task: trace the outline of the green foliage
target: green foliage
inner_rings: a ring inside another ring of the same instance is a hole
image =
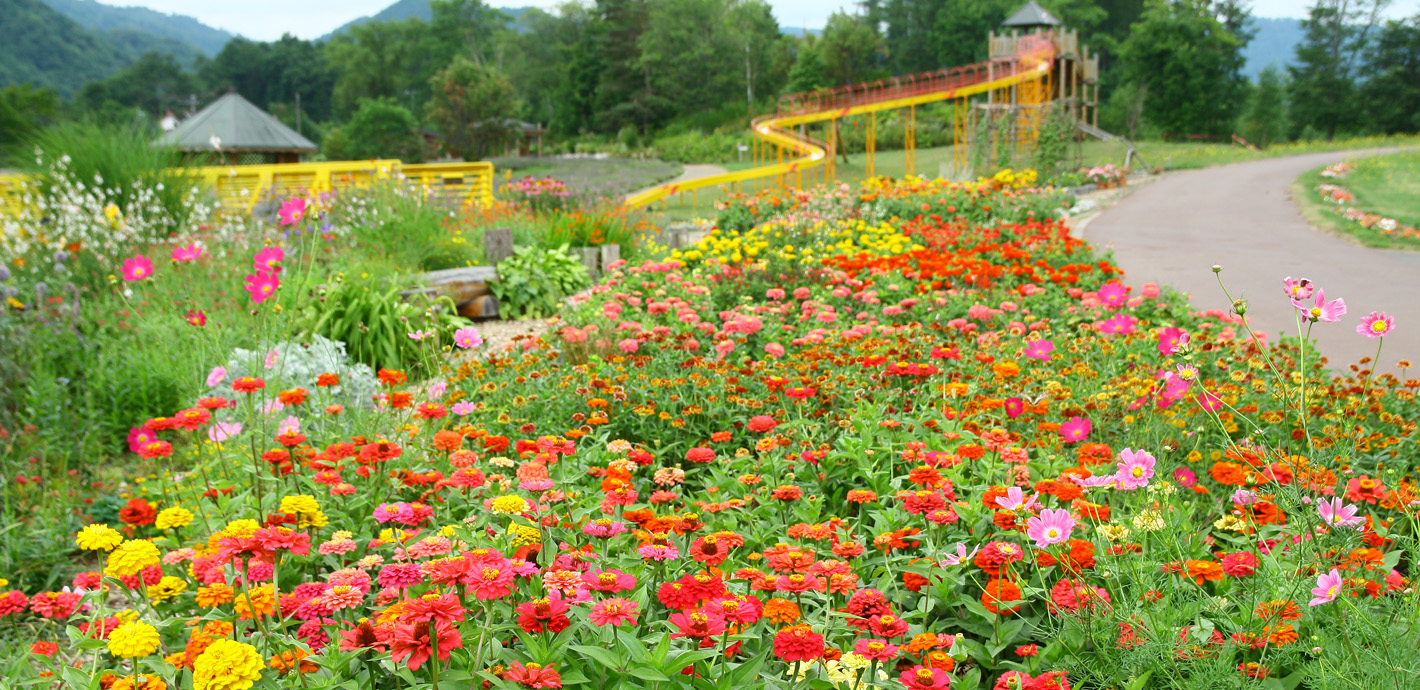
[[[1367,76],[1358,101],[1366,105],[1363,111],[1370,126],[1376,131],[1389,134],[1420,131],[1420,17],[1405,20],[1387,22],[1367,52],[1364,71]]]
[[[311,335],[319,335],[345,344],[345,350],[349,357],[374,369],[386,368],[424,372],[435,366],[427,343],[410,337],[411,332],[428,331],[434,333],[433,343],[451,343],[453,331],[469,322],[457,315],[455,306],[449,298],[407,300],[399,294],[411,286],[405,282],[343,279],[330,286],[318,288],[301,308],[300,333]]]
[[[52,90],[27,84],[19,84],[0,88],[0,164],[14,165],[31,156],[31,152],[24,150],[23,144],[33,140],[46,127],[53,124],[59,113],[59,95]]]
[[[499,279],[491,285],[492,292],[498,298],[500,315],[516,319],[548,317],[558,312],[564,299],[590,284],[587,268],[567,252],[567,245],[555,249],[527,246],[516,246],[514,255],[497,264]]]
[[[85,82],[104,77],[123,66],[125,58],[122,52],[49,7],[39,0],[6,0],[0,8],[0,35],[7,37],[0,45],[0,86],[28,82],[43,87],[50,87],[65,95],[75,93]]]
[[[1295,132],[1311,131],[1330,140],[1353,121],[1353,101],[1360,58],[1370,33],[1376,24],[1380,10],[1385,6],[1384,0],[1316,0],[1303,24],[1306,39],[1296,49],[1296,65],[1290,68],[1290,109]]]
[[[57,177],[48,163],[66,155],[67,180],[76,180],[91,186],[101,178],[103,189],[112,190],[116,197],[114,203],[126,213],[139,201],[140,194],[155,196],[169,218],[179,225],[185,222],[191,210],[186,202],[193,184],[177,167],[181,163],[174,150],[153,146],[154,131],[134,125],[103,125],[90,122],[69,122],[47,129],[30,142],[30,148],[42,149],[45,161],[37,164],[32,157],[25,162],[38,175],[41,191],[54,199],[68,181]],[[154,229],[160,233],[165,229]]]
[[[425,117],[443,134],[443,144],[448,153],[469,160],[479,160],[500,149],[510,133],[505,123],[517,106],[512,84],[494,67],[459,55],[446,68],[431,77],[432,96],[425,106]]]
[[[177,109],[187,104],[188,98],[198,90],[196,76],[186,71],[173,55],[151,52],[144,55],[131,65],[102,81],[86,83],[77,98],[90,112],[98,112],[111,103],[131,109],[135,108],[156,117],[166,109]]]
[[[345,125],[328,133],[323,144],[323,153],[332,160],[353,160],[387,158],[396,158],[406,162],[420,162],[424,155],[424,141],[418,130],[418,121],[410,111],[389,98],[362,100],[357,111]]]
[[[795,60],[789,74],[789,80],[786,90],[790,92],[805,92],[821,89],[830,85],[825,62],[816,42],[811,36],[807,36],[797,43]]]
[[[838,86],[867,80],[880,70],[876,63],[887,55],[887,45],[874,28],[868,25],[861,16],[852,15],[839,11],[830,16],[816,48],[822,57],[829,86]]]
[[[1054,175],[1069,156],[1069,148],[1074,136],[1074,126],[1065,108],[1052,105],[1044,116],[1037,139],[1035,159],[1031,165],[1042,176],[1048,178]]]
[[[397,272],[419,270],[435,270],[471,265],[482,258],[480,247],[469,243],[454,225],[455,207],[439,199],[427,196],[417,188],[392,180],[375,183],[363,188],[346,191],[351,203],[342,204],[332,218],[333,222],[347,225],[354,240],[370,257],[378,258],[387,269]]]
[[[1151,122],[1167,132],[1178,134],[1230,134],[1246,83],[1241,74],[1243,59],[1241,51],[1247,40],[1246,32],[1219,19],[1230,10],[1224,4],[1184,0],[1153,0],[1133,26],[1120,51],[1126,78],[1139,86],[1144,95],[1143,115]],[[1239,25],[1244,19],[1228,22]]]
[[[1288,127],[1287,119],[1286,86],[1285,80],[1280,70],[1273,66],[1269,66],[1260,74],[1247,102],[1247,108],[1239,123],[1240,134],[1251,143],[1262,149],[1285,139]]]

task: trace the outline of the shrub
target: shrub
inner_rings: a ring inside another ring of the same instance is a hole
[[[500,314],[512,318],[545,318],[560,310],[562,300],[588,285],[590,281],[586,267],[567,252],[567,246],[563,245],[555,249],[523,246],[516,247],[514,255],[498,264],[499,279],[490,286],[499,303]]]

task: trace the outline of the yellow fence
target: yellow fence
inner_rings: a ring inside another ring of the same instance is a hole
[[[455,201],[465,206],[489,207],[493,200],[493,165],[487,162],[411,164],[392,159],[386,160],[204,167],[189,170],[213,192],[219,201],[222,215],[247,215],[263,200],[279,200],[300,194],[322,194],[359,186],[398,174],[418,184],[432,195]],[[27,177],[19,174],[0,175],[0,210],[10,215],[18,211],[20,190]]]

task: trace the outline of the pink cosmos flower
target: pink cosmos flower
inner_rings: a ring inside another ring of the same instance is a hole
[[[633,601],[621,598],[609,598],[593,605],[588,615],[589,620],[598,627],[609,625],[616,627],[625,622],[635,626],[638,613],[638,604]]]
[[[209,429],[209,439],[214,442],[219,443],[228,439],[241,433],[243,426],[241,423],[233,422],[216,422]]]
[[[176,247],[172,249],[171,254],[172,261],[181,263],[193,261],[201,257],[203,253],[203,248],[196,244],[188,244],[190,245]]]
[[[281,270],[280,262],[284,261],[285,253],[282,248],[273,246],[264,248],[254,255],[253,262],[254,271],[265,271],[278,274]]]
[[[151,276],[154,271],[152,261],[143,255],[140,254],[124,261],[122,265],[122,276],[124,280],[130,282],[142,280]]]
[[[1348,312],[1343,298],[1339,298],[1329,302],[1325,299],[1324,289],[1316,288],[1315,293],[1315,298],[1311,306],[1307,306],[1302,300],[1293,300],[1294,305],[1304,320],[1312,322],[1336,322]]]
[[[946,555],[941,562],[943,566],[953,566],[970,562],[982,548],[978,545],[968,552],[964,543],[956,543],[956,553]]]
[[[206,379],[207,386],[214,387],[220,384],[226,377],[227,371],[224,366],[215,366],[209,373]]]
[[[1158,333],[1158,349],[1161,355],[1167,356],[1175,353],[1178,349],[1182,339],[1186,336],[1186,332],[1182,328],[1170,327],[1160,329]]]
[[[463,349],[468,349],[475,348],[485,343],[478,330],[472,327],[466,327],[455,330],[454,337],[454,341],[455,345]]]
[[[307,204],[305,198],[294,197],[284,202],[278,212],[280,225],[292,225],[300,222],[305,216]]]
[[[1334,601],[1343,584],[1343,580],[1337,569],[1333,568],[1329,573],[1319,575],[1317,579],[1317,586],[1310,591],[1315,597],[1309,601],[1309,606],[1315,606]]]
[[[1319,515],[1328,526],[1355,528],[1365,524],[1365,518],[1358,516],[1358,506],[1345,504],[1341,498],[1334,497],[1318,504],[1317,509]]]
[[[1039,494],[1037,494],[1027,497],[1021,488],[1016,486],[1008,487],[1006,496],[1000,496],[995,499],[995,503],[1003,509],[1018,512],[1029,510],[1040,506],[1037,500]]]
[[[1122,313],[1116,313],[1115,315],[1097,325],[1100,332],[1107,335],[1126,335],[1134,332],[1138,319],[1130,315]]]
[[[280,280],[278,274],[274,272],[258,271],[254,274],[246,275],[246,289],[250,294],[253,301],[259,304],[273,295],[280,284]]]
[[[189,309],[184,319],[185,322],[192,326],[201,327],[207,323],[207,315],[201,310]]]
[[[456,403],[451,407],[451,411],[458,416],[466,416],[474,411],[475,407],[473,403],[466,401],[463,401]]]
[[[1037,339],[1030,342],[1027,346],[1024,356],[1046,362],[1050,361],[1052,352],[1055,348],[1053,341],[1041,339]]]
[[[1039,516],[1028,519],[1027,524],[1027,536],[1035,541],[1037,548],[1045,548],[1051,545],[1067,541],[1076,523],[1067,510],[1063,509],[1044,509]]]
[[[1357,333],[1372,338],[1378,338],[1389,334],[1394,327],[1394,318],[1383,312],[1372,311],[1368,316],[1362,317],[1361,322],[1357,327]]]
[[[1284,291],[1288,298],[1294,301],[1304,300],[1311,297],[1314,287],[1313,283],[1309,279],[1303,278],[1296,280],[1289,276],[1284,281]]]
[[[1123,306],[1128,298],[1129,288],[1116,280],[1108,283],[1099,289],[1097,295],[1101,302],[1108,306],[1116,308]]]
[[[1092,428],[1090,420],[1076,416],[1061,425],[1060,432],[1063,439],[1067,442],[1076,442],[1081,441],[1087,438]]]
[[[1135,451],[1129,448],[1124,448],[1120,454],[1116,476],[1119,488],[1125,490],[1134,490],[1145,486],[1154,475],[1156,459],[1145,451]]]

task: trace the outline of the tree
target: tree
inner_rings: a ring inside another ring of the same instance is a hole
[[[601,70],[598,80],[594,111],[594,125],[597,132],[614,133],[629,125],[647,134],[652,120],[657,120],[664,108],[651,92],[649,66],[641,60],[641,37],[647,28],[649,8],[646,0],[596,0],[597,25],[595,50]]]
[[[1245,94],[1246,82],[1241,72],[1244,62],[1241,52],[1246,40],[1228,28],[1223,19],[1239,25],[1246,20],[1230,14],[1235,8],[1210,3],[1205,0],[1151,0],[1140,20],[1131,27],[1129,36],[1121,48],[1121,58],[1127,79],[1144,93],[1144,117],[1152,124],[1172,133],[1221,135],[1229,133]]]
[[[753,109],[757,93],[761,96],[775,93],[783,83],[786,76],[782,69],[785,62],[780,59],[786,42],[774,17],[770,5],[764,0],[731,0],[728,27],[732,34],[735,47],[743,46],[742,62],[747,106]]]
[[[1379,34],[1367,54],[1364,72],[1367,78],[1361,90],[1360,102],[1366,103],[1365,118],[1371,128],[1388,134],[1420,131],[1420,16],[1408,20],[1388,22]]]
[[[862,16],[846,14],[840,10],[829,17],[817,47],[824,64],[826,77],[831,85],[840,85],[866,81],[875,69],[880,58],[886,57],[886,51],[882,40]]]
[[[822,57],[818,49],[818,42],[810,35],[798,40],[795,60],[788,76],[787,92],[794,93],[818,90],[829,85],[826,68]]]
[[[1249,97],[1247,108],[1239,123],[1242,135],[1250,142],[1260,147],[1265,148],[1285,138],[1288,127],[1287,121],[1286,84],[1282,73],[1276,66],[1269,66],[1260,73]]]
[[[659,125],[678,115],[712,111],[723,103],[737,101],[736,95],[743,87],[740,57],[741,49],[725,27],[727,10],[725,0],[654,0],[648,4],[646,29],[639,39],[641,53],[636,64],[646,76],[647,93],[644,100],[653,107],[648,124]]]
[[[1289,68],[1291,78],[1289,91],[1291,111],[1295,127],[1300,131],[1323,133],[1327,140],[1333,139],[1339,127],[1345,122],[1355,120],[1354,94],[1356,90],[1357,64],[1371,34],[1389,0],[1317,0],[1303,24],[1305,38],[1296,48],[1296,65]]]
[[[24,144],[32,140],[40,131],[57,122],[60,102],[58,94],[50,88],[39,88],[27,83],[9,85],[0,90],[0,164],[13,165],[31,156],[32,152],[25,150]]]
[[[397,158],[405,162],[420,162],[424,155],[423,139],[418,130],[418,121],[410,111],[391,98],[362,100],[355,113],[345,125],[328,133],[323,143],[324,154],[332,160],[357,160],[387,158]]]
[[[104,109],[106,104],[113,103],[128,109],[139,109],[156,120],[167,109],[178,110],[189,103],[199,89],[195,77],[185,70],[171,54],[147,53],[135,63],[106,79],[85,84],[77,99],[88,112],[96,113]]]
[[[502,73],[490,65],[459,55],[444,69],[431,78],[431,98],[425,107],[425,118],[441,131],[447,153],[469,160],[480,160],[506,139],[508,133],[506,123],[517,107],[513,86]]]

